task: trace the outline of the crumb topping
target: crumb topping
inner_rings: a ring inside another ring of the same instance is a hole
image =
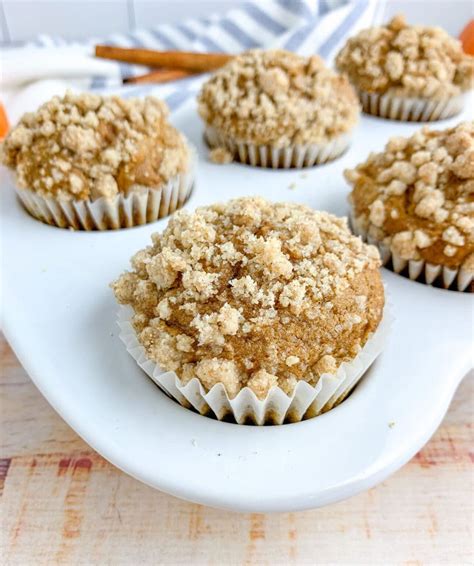
[[[228,151],[225,147],[216,147],[209,152],[209,157],[212,162],[216,164],[228,164],[233,161],[233,157],[232,153]]]
[[[368,28],[349,39],[336,58],[336,66],[341,71],[347,73],[352,83],[361,90],[372,93],[389,93],[395,95],[433,99],[442,99],[459,94],[472,88],[474,75],[474,57],[464,53],[460,42],[447,34],[443,29],[436,27],[409,26],[403,16],[396,16],[385,26]]]
[[[25,114],[4,140],[2,151],[2,162],[15,171],[19,187],[30,189],[44,196],[77,200],[94,199],[102,197],[111,198],[120,193],[126,194],[146,188],[159,186],[188,167],[189,151],[184,138],[167,120],[168,110],[165,103],[153,97],[125,100],[115,96],[105,97],[94,94],[75,94],[68,92],[63,98],[55,97],[40,107],[36,112]]]
[[[133,325],[148,356],[165,370],[174,370],[184,383],[197,376],[207,390],[220,381],[224,384],[232,398],[247,385],[261,398],[276,384],[290,395],[299,379],[315,384],[323,372],[334,373],[342,362],[353,359],[380,323],[384,302],[384,292],[379,271],[380,259],[376,249],[350,234],[346,220],[296,204],[274,204],[259,198],[248,197],[197,209],[192,215],[183,210],[174,214],[163,234],[152,234],[152,245],[137,253],[131,260],[133,271],[124,273],[112,286],[119,303],[131,305],[134,311]]]
[[[204,121],[226,135],[243,142],[272,145],[281,147],[298,144],[326,142],[351,130],[358,120],[359,106],[356,94],[346,78],[325,67],[322,59],[317,56],[305,58],[283,50],[251,50],[236,57],[215,73],[204,85],[198,98],[199,112]]]
[[[456,127],[440,131],[434,131],[425,127],[409,138],[398,137],[390,139],[382,153],[371,154],[366,161],[352,170],[345,171],[345,176],[353,187],[351,198],[357,223],[374,238],[389,245],[393,252],[408,260],[424,260],[431,263],[456,268],[462,266],[473,271],[474,247],[474,122],[461,124]]]

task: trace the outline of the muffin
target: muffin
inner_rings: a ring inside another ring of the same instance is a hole
[[[354,230],[379,247],[384,262],[391,262],[395,271],[405,273],[412,279],[420,279],[429,284],[437,283],[460,290],[472,289],[472,282],[474,271],[474,123],[463,123],[456,127],[440,131],[432,131],[425,127],[408,138],[399,137],[390,139],[382,153],[371,154],[367,161],[344,173],[352,187],[351,199]]]
[[[381,350],[386,324],[381,322],[384,309],[384,290],[379,270],[380,260],[378,251],[350,233],[346,220],[296,204],[274,204],[260,198],[247,197],[198,209],[192,214],[181,211],[172,216],[164,233],[152,235],[152,245],[138,252],[131,260],[133,271],[125,273],[112,285],[117,301],[127,306],[120,316],[121,336],[129,351],[152,378],[183,405],[193,407],[203,414],[213,414],[220,419],[229,416],[239,423],[249,420],[258,424],[299,420],[324,412],[342,401]]]
[[[191,192],[193,180],[193,153],[183,136],[167,121],[168,110],[164,102],[152,97],[124,100],[118,97],[104,97],[94,94],[75,94],[68,92],[63,98],[55,97],[34,112],[25,114],[3,141],[1,161],[13,171],[17,194],[29,213],[43,222],[60,227],[89,230],[115,229],[148,223],[167,215],[183,205]]]
[[[237,160],[256,166],[279,168],[306,167],[332,160],[342,154],[349,144],[351,131],[357,123],[359,115],[359,106],[356,94],[346,78],[325,67],[323,61],[317,55],[307,58],[282,50],[251,50],[236,57],[212,75],[203,86],[198,98],[198,111],[206,125],[205,138],[211,148],[226,148]]]
[[[463,109],[464,93],[473,87],[474,58],[464,53],[460,42],[438,27],[409,26],[403,16],[396,16],[385,26],[366,29],[349,39],[336,58],[336,66],[339,71],[346,73],[359,94],[364,112],[390,119],[409,121],[429,121],[447,118],[456,115]]]

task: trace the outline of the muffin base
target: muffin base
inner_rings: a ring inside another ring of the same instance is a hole
[[[425,122],[434,121],[450,118],[460,113],[463,109],[465,96],[461,94],[457,96],[437,101],[419,98],[407,98],[386,94],[368,93],[364,91],[358,90],[358,95],[362,104],[364,113],[384,118],[401,121]]]
[[[131,322],[133,311],[130,306],[121,306],[118,315],[118,324],[121,330],[120,337],[130,354],[150,378],[166,393],[184,407],[194,410],[203,415],[242,424],[253,424],[258,425],[273,424],[278,425],[291,422],[296,422],[317,416],[335,407],[345,399],[381,352],[391,325],[392,319],[385,304],[383,317],[376,331],[371,335],[358,355],[350,362],[343,362],[335,374],[323,374],[317,384],[313,386],[304,381],[299,381],[291,397],[278,387],[273,387],[264,400],[260,400],[250,388],[245,387],[233,399],[229,398],[223,385],[219,383],[213,386],[210,391],[206,391],[198,379],[194,378],[183,386],[175,372],[163,372],[156,363],[148,359],[144,348],[140,343]]]
[[[423,260],[405,260],[391,250],[389,246],[368,235],[366,230],[357,222],[352,212],[350,215],[350,225],[354,233],[370,244],[374,245],[378,248],[384,266],[391,269],[396,273],[407,277],[414,281],[422,282],[429,285],[439,285],[449,290],[471,292],[474,290],[472,285],[474,277],[474,273],[468,271],[462,268],[454,269],[445,266],[432,264]]]
[[[14,182],[15,191],[19,199],[30,215],[44,223],[61,228],[90,231],[97,230],[113,230],[148,224],[171,214],[183,206],[191,194],[194,184],[196,155],[195,150],[191,148],[190,168],[188,172],[173,177],[162,187],[145,189],[139,192],[133,192],[127,196],[120,194],[111,199],[102,197],[93,201],[89,200],[76,201],[42,196],[31,190],[21,188]]]
[[[281,148],[269,145],[257,145],[250,143],[237,141],[230,137],[223,134],[211,126],[207,126],[204,133],[204,139],[210,148],[224,147],[231,152],[235,160],[248,165],[269,168],[301,168],[310,167],[331,161],[343,154],[350,144],[351,137],[349,133],[336,137],[333,141],[323,144],[313,144],[297,145]]]

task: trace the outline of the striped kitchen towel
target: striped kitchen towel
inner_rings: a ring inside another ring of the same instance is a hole
[[[126,34],[115,34],[105,39],[91,38],[84,42],[73,42],[51,36],[40,36],[28,46],[42,49],[83,47],[90,50],[96,43],[107,43],[111,45],[167,50],[212,51],[234,53],[253,48],[281,47],[305,55],[318,53],[330,64],[334,55],[341,46],[347,36],[376,23],[379,17],[381,3],[376,0],[262,0],[243,2],[238,8],[232,9],[223,15],[213,15],[200,19],[187,20],[174,24],[163,24]],[[105,93],[115,93],[125,97],[152,94],[164,98],[173,111],[196,93],[205,77],[190,78],[164,85],[137,85],[123,86],[118,84],[117,79],[98,74],[89,79],[85,87]],[[109,63],[116,66],[116,75],[123,77],[137,75],[147,71],[142,67],[119,63]]]

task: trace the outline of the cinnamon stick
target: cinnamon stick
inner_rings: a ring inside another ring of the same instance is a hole
[[[140,84],[153,83],[157,84],[170,82],[194,75],[191,72],[179,69],[158,69],[142,75],[123,78],[123,84]]]
[[[234,56],[220,53],[205,53],[173,51],[158,51],[139,48],[126,48],[104,45],[97,45],[95,48],[95,54],[97,57],[153,67],[165,67],[171,69],[179,69],[194,72],[207,72],[219,68],[229,61]]]

